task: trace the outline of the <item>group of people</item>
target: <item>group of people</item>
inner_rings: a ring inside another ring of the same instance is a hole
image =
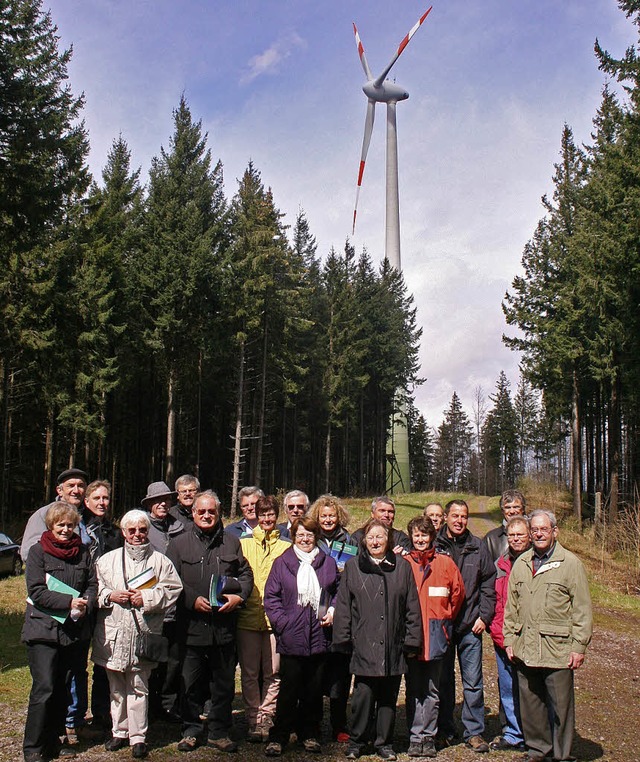
[[[461,677],[463,739],[469,749],[524,751],[527,762],[570,761],[574,729],[573,673],[582,663],[591,635],[591,608],[585,572],[579,560],[559,544],[555,515],[539,509],[527,516],[524,495],[511,489],[501,496],[503,523],[480,540],[468,530],[469,508],[463,500],[428,505],[403,531],[394,526],[396,506],[386,495],[373,499],[369,521],[350,535],[348,512],[336,497],[325,494],[312,503],[300,489],[288,492],[281,501],[285,520],[279,523],[280,501],[254,486],[239,491],[240,521],[223,525],[220,498],[191,475],[180,476],[173,491],[163,481],[150,484],[139,508],[126,512],[116,527],[109,516],[110,487],[107,481],[90,482],[82,471],[70,468],[57,477],[57,499],[30,516],[20,550],[26,566],[28,597],[23,633],[32,679],[23,746],[25,762],[75,756],[79,741],[96,741],[108,727],[107,752],[130,746],[133,758],[146,757],[149,720],[158,719],[181,724],[180,753],[205,745],[222,753],[238,751],[231,721],[236,669],[239,665],[248,742],[263,743],[265,756],[281,756],[294,732],[299,746],[311,754],[322,750],[323,697],[328,696],[332,738],[344,744],[346,759],[357,759],[371,748],[381,759],[396,760],[393,739],[399,691],[405,676],[409,757],[435,757],[439,749],[459,742],[454,717],[456,656]],[[499,681],[501,734],[488,743],[485,739],[482,643],[485,631],[493,638]],[[87,669],[88,654],[94,665],[90,692]]]

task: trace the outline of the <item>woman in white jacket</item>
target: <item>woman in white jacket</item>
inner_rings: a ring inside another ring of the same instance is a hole
[[[161,634],[164,616],[167,609],[176,603],[182,589],[182,584],[173,564],[166,556],[153,550],[148,540],[149,518],[143,510],[131,510],[121,519],[121,529],[125,539],[124,547],[110,552],[101,557],[97,564],[99,612],[94,633],[92,659],[97,664],[106,668],[110,687],[112,730],[112,737],[104,746],[109,751],[116,751],[127,745],[131,745],[133,758],[142,758],[147,755],[146,736],[148,725],[148,683],[150,674],[157,663],[137,655],[136,651],[143,632]],[[131,580],[145,571],[148,578],[144,586],[130,585]]]

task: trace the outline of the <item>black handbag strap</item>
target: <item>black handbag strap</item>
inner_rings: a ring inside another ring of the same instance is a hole
[[[125,562],[126,552],[126,548],[123,544],[122,553],[122,568],[125,588],[127,588],[128,582],[126,573]],[[135,607],[131,606],[130,610],[133,616],[134,624],[139,636],[141,633],[141,629],[137,617]]]

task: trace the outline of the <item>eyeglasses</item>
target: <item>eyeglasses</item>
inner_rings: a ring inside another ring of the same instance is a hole
[[[508,539],[525,539],[528,535],[525,533],[508,533],[507,536]]]
[[[201,516],[209,515],[213,516],[217,516],[218,511],[216,510],[218,509],[197,509],[195,512],[196,515]]]
[[[146,527],[127,527],[125,530],[126,534],[131,535],[133,535],[137,533],[142,534],[147,534],[148,532],[148,528]]]
[[[178,494],[183,495],[194,494],[198,493],[196,488],[192,488],[190,489],[180,489],[178,490]]]
[[[531,534],[534,535],[538,534],[547,535],[552,533],[553,532],[553,528],[540,527],[535,527],[537,528],[531,528]]]

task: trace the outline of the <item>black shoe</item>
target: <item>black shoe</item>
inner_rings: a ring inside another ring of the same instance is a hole
[[[354,760],[358,759],[361,755],[361,751],[360,747],[354,744],[349,744],[345,751],[345,758],[349,760]]]
[[[76,748],[67,744],[63,744],[58,753],[58,758],[63,758],[70,759],[76,757],[77,753]]]
[[[383,746],[376,749],[376,753],[378,757],[384,760],[388,760],[391,762],[397,759],[397,755],[396,754],[391,746]]]
[[[177,746],[177,750],[183,752],[189,752],[195,750],[200,744],[199,739],[193,736],[188,736],[181,739]]]
[[[442,750],[449,747],[453,746],[457,744],[458,740],[454,734],[450,733],[436,735],[435,742],[435,746],[437,750]]]
[[[38,752],[27,752],[24,756],[24,762],[47,762],[48,757]]]
[[[409,746],[406,754],[410,757],[423,757],[422,748],[422,743],[418,742],[412,742]]]
[[[128,738],[116,737],[114,736],[105,743],[105,748],[107,751],[111,751],[115,752],[129,745],[129,741]]]
[[[515,744],[510,743],[502,736],[496,736],[490,744],[490,750],[519,752],[524,752],[526,748],[523,742]]]
[[[146,744],[142,742],[138,742],[132,746],[132,757],[136,759],[140,759],[145,758],[148,754],[148,752]]]

